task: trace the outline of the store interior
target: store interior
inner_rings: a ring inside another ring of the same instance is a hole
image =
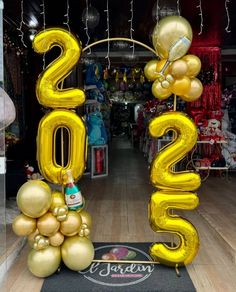
[[[79,88],[85,90],[86,102],[74,110],[78,116],[83,116],[88,137],[86,166],[83,174],[77,182],[86,201],[86,207],[93,219],[92,241],[101,242],[132,242],[179,241],[170,234],[158,235],[150,228],[147,211],[150,196],[156,189],[150,182],[150,169],[156,155],[173,137],[173,132],[169,132],[163,137],[158,139],[150,135],[148,127],[151,121],[161,113],[175,110],[185,113],[196,123],[198,134],[198,143],[176,166],[176,171],[191,170],[198,172],[203,183],[197,192],[200,199],[200,206],[194,211],[177,211],[196,226],[200,235],[200,252],[193,264],[189,265],[187,269],[197,291],[235,291],[236,287],[236,235],[234,227],[236,216],[236,200],[234,196],[236,167],[236,2],[216,0],[203,1],[199,7],[199,1],[154,0],[150,1],[87,1],[61,0],[55,5],[54,1],[28,0],[8,0],[4,3],[3,19],[4,89],[13,101],[16,112],[16,117],[13,123],[5,129],[5,149],[6,169],[1,196],[1,217],[5,224],[1,231],[1,248],[0,252],[1,276],[6,275],[1,271],[8,270],[2,287],[8,291],[40,291],[44,280],[33,277],[27,269],[27,239],[14,235],[11,225],[14,218],[20,212],[17,207],[16,198],[19,188],[28,180],[43,179],[37,159],[37,133],[40,120],[51,110],[41,105],[36,96],[37,79],[40,73],[59,56],[60,50],[57,46],[45,55],[37,54],[32,47],[32,41],[37,33],[51,27],[67,28],[80,39],[82,48],[107,37],[116,37],[120,40],[101,43],[82,53],[79,62],[61,84],[63,88]],[[158,19],[179,13],[189,21],[193,30],[193,41],[188,53],[197,56],[201,61],[201,70],[197,77],[203,85],[203,92],[198,100],[188,103],[172,94],[168,99],[158,100],[154,95],[152,89],[153,81],[149,80],[145,74],[145,65],[157,57],[142,44],[152,47],[152,32]],[[56,149],[56,161],[61,165],[65,165],[68,158],[68,134],[64,127],[55,137]],[[86,8],[91,14],[91,19],[85,19]],[[132,38],[142,45],[132,43]]]

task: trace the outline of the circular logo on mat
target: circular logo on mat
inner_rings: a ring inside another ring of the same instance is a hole
[[[95,248],[96,256],[105,259],[109,259],[113,260],[118,259],[134,261],[133,263],[129,263],[123,264],[108,262],[110,263],[92,263],[89,268],[85,270],[80,272],[86,279],[94,283],[107,286],[125,286],[134,285],[144,281],[149,278],[152,273],[154,269],[154,264],[148,264],[136,263],[135,261],[152,261],[151,257],[148,254],[141,250],[127,245],[107,245]]]

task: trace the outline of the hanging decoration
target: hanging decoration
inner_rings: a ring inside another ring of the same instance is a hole
[[[24,0],[21,0],[21,17],[20,24],[19,28],[16,29],[21,33],[19,35],[21,39],[22,45],[25,47],[27,47],[24,41],[24,33],[22,29],[23,27],[24,24],[25,26],[24,17]]]
[[[70,9],[69,0],[66,1],[67,5],[66,10],[66,14],[64,16],[66,19],[66,21],[62,23],[66,25],[69,32],[70,32],[70,27],[69,22],[70,20],[69,15]]]
[[[133,17],[134,13],[133,6],[133,0],[131,0],[130,3],[130,7],[131,17],[128,21],[130,22],[130,38],[132,41],[133,37],[133,31],[134,33],[133,24]],[[135,46],[134,43],[129,47],[132,48],[132,57],[134,57]]]
[[[229,29],[230,25],[230,18],[229,14],[228,5],[230,2],[230,0],[225,0],[225,7],[227,18],[227,27],[226,25],[225,30],[228,34],[229,33],[232,31]]]
[[[201,35],[203,30],[203,18],[202,5],[201,0],[199,0],[199,5],[196,7],[199,8],[200,23],[200,30],[198,34],[199,35]]]
[[[107,45],[108,43],[107,48],[107,54],[105,58],[107,59],[108,63],[107,68],[110,69],[111,62],[110,61],[110,40],[109,42],[110,36],[110,27],[109,12],[109,0],[107,0],[106,9],[103,11],[106,12],[107,18],[107,27],[106,31],[107,33],[107,40],[108,38]]]
[[[84,29],[86,33],[87,39],[86,43],[86,47],[87,47],[90,41],[89,28],[88,24],[89,20],[89,13],[88,0],[86,0],[86,7],[82,15],[82,19],[85,25],[85,28]],[[91,50],[89,47],[89,52],[87,53],[88,55],[91,54]]]
[[[39,5],[42,7],[42,10],[40,14],[42,15],[43,19],[43,28],[44,32],[46,28],[46,24],[45,9],[45,5],[44,0],[41,1],[43,2]],[[45,53],[43,55],[43,70],[44,70],[46,66]]]
[[[180,17],[180,0],[177,0],[177,12]]]
[[[86,7],[82,13],[82,20],[86,27],[92,29],[94,29],[99,23],[100,19],[100,15],[96,8],[90,5],[88,7],[88,0],[86,0]]]

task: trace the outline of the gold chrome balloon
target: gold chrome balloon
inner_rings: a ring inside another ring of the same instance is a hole
[[[152,38],[153,45],[158,55],[163,59],[167,59],[172,62],[184,56],[187,52],[191,44],[192,38],[192,30],[190,25],[188,21],[184,18],[180,16],[169,16],[160,20],[155,27],[153,31]]]
[[[175,78],[181,78],[185,76],[187,72],[188,68],[188,66],[186,62],[182,59],[181,59],[179,60],[178,60],[172,63],[170,67],[170,74]]]
[[[197,207],[199,201],[197,195],[189,192],[167,191],[159,191],[151,195],[149,206],[149,219],[151,227],[155,232],[167,232],[177,235],[179,238],[179,244],[175,247],[170,247],[163,243],[154,243],[150,248],[150,254],[154,260],[169,266],[178,266],[190,264],[198,252],[199,246],[199,238],[196,228],[187,220],[182,218],[177,215],[171,215],[170,210],[172,209],[191,210]]]
[[[54,236],[49,237],[49,241],[52,246],[59,246],[63,243],[64,239],[64,235],[62,233],[58,232],[53,235]]]
[[[62,245],[61,249],[62,255],[62,259],[65,265],[70,269],[76,271],[80,271],[86,269],[91,263],[94,257],[94,248],[92,243],[89,239],[85,237],[74,236],[66,239]]]
[[[151,81],[155,81],[156,80],[158,76],[157,67],[158,60],[153,60],[149,61],[145,66],[144,69],[144,73],[146,78]]]
[[[41,234],[45,236],[51,236],[55,234],[59,229],[60,227],[60,222],[58,222],[56,218],[51,214],[53,213],[48,212],[38,219],[37,223],[37,227],[40,233]]]
[[[30,252],[28,256],[28,267],[32,274],[38,277],[47,277],[51,275],[56,272],[60,265],[61,259],[61,254],[60,247],[56,247],[50,246],[46,248],[38,251],[33,249]]]
[[[184,114],[180,112],[166,112],[155,118],[149,123],[149,130],[151,137],[158,138],[164,135],[170,130],[175,131],[173,141],[161,149],[154,158],[151,167],[151,173],[150,175],[151,181],[155,187],[164,190],[172,190],[193,191],[200,187],[201,182],[199,174],[195,173],[192,171],[181,171],[177,172],[173,171],[173,166],[178,162],[193,148],[197,141],[198,133],[195,124]]]
[[[63,235],[68,236],[73,236],[77,234],[81,224],[82,224],[82,220],[80,215],[75,211],[69,211],[67,215],[67,216],[66,220],[62,221],[61,224],[60,231]]]
[[[35,244],[35,239],[36,235],[40,234],[39,233],[38,229],[34,229],[36,230],[34,231],[33,232],[29,234],[27,238],[28,238],[28,242],[31,248],[33,248],[34,242]]]
[[[36,228],[36,219],[29,217],[23,214],[19,214],[13,221],[12,226],[14,233],[18,235],[19,236],[27,236],[34,232]]]
[[[191,102],[196,100],[201,96],[203,91],[203,87],[201,81],[199,79],[195,78],[191,79],[191,85],[189,90],[185,95],[181,96],[182,99],[187,102]]]
[[[50,207],[52,198],[51,194],[51,190],[49,186],[45,182],[37,180],[29,180],[20,187],[17,194],[17,204],[19,209],[26,215],[33,218],[37,218],[41,216],[47,212]]]
[[[85,167],[87,143],[86,128],[84,123],[80,117],[75,113],[69,110],[54,110],[43,117],[40,122],[38,130],[37,143],[37,157],[39,168],[43,176],[49,181],[56,184],[63,184],[63,177],[67,170],[71,169],[74,178],[76,182],[80,176],[81,177],[84,171]],[[68,163],[64,167],[58,164],[56,160],[56,146],[55,140],[57,129],[64,128],[68,130],[69,137],[68,146]]]
[[[162,83],[158,81],[160,80],[156,80],[152,85],[152,94],[153,94],[155,98],[157,98],[161,100],[163,100],[169,97],[172,93],[170,88],[163,88],[161,84]]]
[[[183,95],[187,94],[189,91],[191,86],[191,82],[189,78],[190,77],[185,76],[180,79],[176,79],[174,83],[171,86],[171,90],[174,94],[182,96]]]
[[[46,107],[61,108],[72,108],[77,107],[83,104],[85,100],[85,95],[83,90],[76,88],[60,89],[59,84],[69,75],[73,68],[78,63],[81,53],[81,48],[79,42],[74,35],[70,32],[61,28],[49,28],[38,33],[34,38],[33,43],[33,47],[36,52],[42,54],[48,52],[53,46],[59,46],[61,50],[61,55],[48,66],[39,77],[36,86],[36,93],[39,103]]]
[[[83,224],[87,224],[88,228],[90,228],[91,230],[92,226],[92,219],[90,215],[87,211],[83,210],[80,212],[79,213],[80,217],[81,215],[82,222]]]
[[[36,250],[41,250],[47,248],[49,245],[49,239],[40,234],[36,235],[34,239],[33,248]]]
[[[195,55],[187,54],[189,55],[185,55],[182,59],[183,60],[187,63],[188,69],[186,75],[191,78],[192,78],[198,75],[201,69],[201,60]]]

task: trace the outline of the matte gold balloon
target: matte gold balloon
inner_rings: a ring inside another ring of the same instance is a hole
[[[52,212],[56,207],[60,207],[65,205],[66,204],[65,202],[65,198],[64,196],[61,192],[57,191],[53,191],[52,194],[52,202],[49,210]]]
[[[154,243],[150,248],[150,254],[154,260],[169,266],[178,266],[190,264],[196,255],[199,248],[199,238],[196,228],[188,221],[175,214],[171,216],[170,209],[192,210],[197,207],[199,201],[197,195],[189,192],[171,191],[159,191],[151,195],[149,206],[149,221],[152,229],[156,232],[169,232],[178,236],[180,241],[176,247],[169,247],[163,243]]]
[[[80,215],[75,211],[69,211],[67,215],[67,216],[66,220],[62,221],[61,224],[60,231],[63,235],[68,236],[73,236],[77,234],[81,224],[82,224],[82,220]]]
[[[80,271],[87,268],[91,263],[94,257],[94,248],[92,243],[89,239],[85,237],[73,236],[74,237],[67,238],[62,245],[61,249],[62,255],[62,259],[65,265],[70,269],[76,271]]]
[[[63,243],[64,239],[64,235],[62,233],[58,232],[53,235],[54,236],[49,237],[49,241],[52,246],[59,246]]]
[[[166,112],[155,118],[149,123],[149,130],[151,137],[158,138],[165,135],[169,130],[173,130],[175,133],[173,141],[159,151],[152,162],[150,175],[151,181],[155,187],[164,190],[170,190],[193,191],[200,187],[201,181],[199,174],[192,171],[181,171],[177,172],[173,171],[173,166],[183,158],[193,148],[197,141],[198,134],[196,126],[186,115],[180,112]]]
[[[191,85],[189,90],[188,93],[183,96],[181,96],[182,99],[187,102],[191,102],[196,100],[201,96],[203,91],[203,87],[201,81],[199,79],[195,78],[194,78],[192,79],[191,80]]]
[[[169,97],[172,93],[170,88],[163,88],[161,84],[162,83],[157,80],[152,84],[152,93],[154,96],[155,97],[161,100],[163,100]]]
[[[30,252],[28,256],[28,267],[32,274],[38,277],[47,277],[51,275],[56,272],[60,265],[61,259],[61,254],[60,247],[56,247],[50,246],[46,248],[38,251],[33,249]]]
[[[36,230],[34,231],[28,235],[28,242],[31,248],[33,248],[33,246],[35,242],[35,235],[36,237],[39,233],[38,229],[34,229]]]
[[[184,18],[180,16],[169,16],[160,20],[154,29],[152,36],[153,45],[160,58],[164,59],[168,59],[170,61],[174,61],[180,58],[186,54],[191,44],[192,38],[192,30],[190,25],[188,21]]]
[[[170,69],[170,73],[173,77],[177,78],[181,78],[185,75],[186,75],[188,68],[188,67],[187,63],[183,60],[181,59],[182,60],[178,60],[172,63]]]
[[[59,230],[60,226],[60,222],[58,222],[56,218],[52,215],[53,214],[49,212],[47,213],[38,219],[37,223],[37,227],[40,233],[41,234],[45,236],[51,236],[53,235]]]
[[[185,76],[180,79],[176,79],[174,83],[171,86],[171,91],[175,94],[180,96],[184,95],[189,92],[191,86],[191,82],[189,78],[190,77]]]
[[[86,127],[82,119],[75,113],[69,110],[54,110],[43,117],[40,122],[38,130],[37,143],[37,157],[39,168],[43,176],[49,181],[56,184],[63,184],[63,177],[68,169],[72,170],[73,177],[76,182],[83,173],[85,168],[87,145]],[[56,157],[56,133],[59,128],[67,128],[69,137],[68,146],[68,161],[67,165],[63,167],[57,164]]]
[[[19,236],[27,236],[33,232],[35,231],[36,227],[36,219],[29,217],[23,214],[19,214],[13,221],[12,226],[14,233],[18,235]]]
[[[198,75],[201,69],[201,61],[198,57],[194,55],[188,54],[189,55],[185,55],[182,59],[183,60],[187,63],[188,69],[186,75],[192,78]]]
[[[77,107],[83,104],[85,100],[85,95],[83,90],[77,88],[59,89],[59,84],[67,77],[78,62],[81,54],[81,49],[80,44],[76,37],[70,32],[61,28],[51,28],[39,32],[34,38],[33,43],[33,47],[36,52],[42,54],[48,52],[52,47],[57,46],[61,49],[61,55],[48,66],[39,77],[36,86],[36,93],[39,103],[46,107],[61,108],[70,108]]]
[[[152,81],[156,80],[158,76],[157,67],[158,60],[153,60],[149,61],[145,66],[144,69],[144,73],[147,79],[151,81]]]
[[[92,226],[92,219],[90,215],[87,211],[83,210],[78,214],[80,215],[82,219],[82,223],[85,224],[83,223],[87,224],[88,228],[91,228]]]
[[[37,218],[41,216],[47,212],[50,207],[52,198],[51,194],[51,190],[49,186],[45,182],[37,180],[30,180],[23,184],[18,191],[17,196],[17,204],[19,209],[26,215],[33,218]]]

